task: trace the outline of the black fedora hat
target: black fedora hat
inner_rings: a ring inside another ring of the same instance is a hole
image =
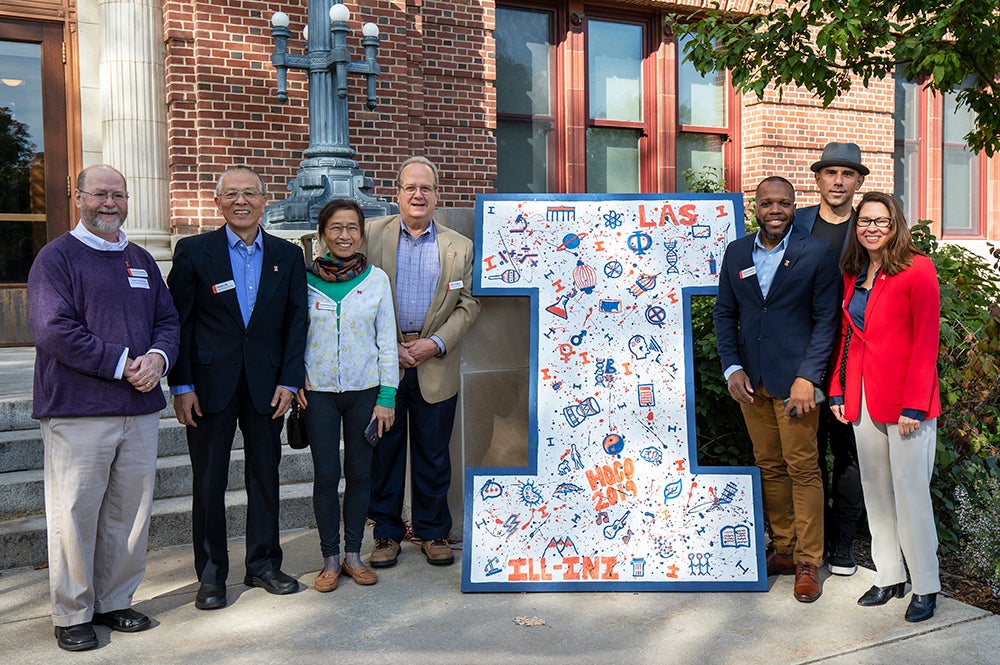
[[[854,143],[846,143],[830,142],[825,147],[820,160],[812,164],[811,168],[812,172],[819,172],[822,168],[830,166],[842,166],[857,170],[861,175],[866,176],[871,172],[861,162],[861,151],[858,145]]]

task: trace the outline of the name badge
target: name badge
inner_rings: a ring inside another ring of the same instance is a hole
[[[134,277],[139,277],[144,278],[148,277],[147,271],[143,269],[132,268],[128,268],[127,272],[129,276]]]
[[[462,280],[456,280],[448,283],[448,291],[455,290],[460,290],[464,284]]]
[[[333,303],[316,301],[315,306],[316,310],[331,311],[336,311],[337,307],[336,303]]]
[[[216,294],[235,289],[236,287],[234,280],[227,280],[229,281],[222,282],[212,286],[212,292]]]
[[[750,267],[740,271],[739,276],[741,280],[753,276],[757,274],[757,270],[755,266]]]
[[[142,277],[129,277],[128,279],[129,283],[132,288],[138,288],[149,289],[149,284],[147,279]]]

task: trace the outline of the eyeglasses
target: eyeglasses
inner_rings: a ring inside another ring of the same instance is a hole
[[[124,203],[130,196],[126,193],[117,191],[115,192],[105,192],[101,191],[97,192],[88,192],[84,190],[76,190],[81,193],[99,200],[104,200],[108,198],[112,199],[114,203]]]
[[[891,219],[883,217],[878,218],[858,218],[857,223],[859,227],[864,228],[868,227],[873,224],[876,228],[883,229],[891,228],[892,223]]]
[[[430,195],[436,191],[436,187],[428,186],[423,186],[408,185],[400,187],[400,188],[406,195],[412,197],[419,191],[425,197]]]
[[[260,198],[262,194],[256,190],[252,189],[248,189],[244,190],[226,190],[219,196],[224,200],[228,202],[235,202],[241,195],[248,201],[254,201]]]
[[[361,231],[360,226],[356,225],[340,226],[342,225],[332,225],[327,227],[326,228],[326,232],[335,236],[339,236],[345,232],[351,235],[360,235]]]

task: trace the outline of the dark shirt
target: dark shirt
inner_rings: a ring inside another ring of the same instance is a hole
[[[817,214],[811,234],[826,241],[834,250],[835,254],[838,258],[841,256],[847,236],[848,231],[851,225],[849,220],[838,224],[832,224]]]

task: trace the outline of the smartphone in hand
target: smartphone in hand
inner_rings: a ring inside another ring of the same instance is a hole
[[[814,401],[817,406],[825,402],[826,398],[824,391],[820,387],[816,386],[814,388]],[[797,409],[793,407],[789,412],[789,417],[798,417]],[[783,400],[784,406],[788,404],[790,400],[788,397]]]
[[[378,433],[378,419],[373,418],[364,431],[364,439],[374,448],[378,444],[381,438]]]

